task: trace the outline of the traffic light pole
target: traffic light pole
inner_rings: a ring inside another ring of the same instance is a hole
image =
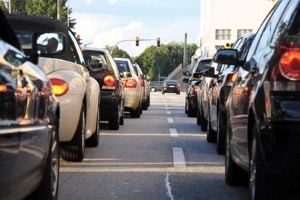
[[[113,54],[113,50],[115,49],[117,45],[123,42],[136,41],[136,39],[134,40],[121,40],[116,43],[112,48],[111,51],[111,56]],[[156,43],[160,45],[160,38],[155,38],[157,39],[137,39],[140,41],[155,41],[155,40],[159,43]]]

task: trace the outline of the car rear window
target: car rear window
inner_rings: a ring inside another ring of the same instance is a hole
[[[204,60],[199,62],[197,67],[196,72],[200,72],[201,70],[205,68],[210,67],[211,59],[207,59],[209,60]]]
[[[127,61],[117,60],[115,60],[118,67],[120,73],[125,72],[130,72],[130,69]]]

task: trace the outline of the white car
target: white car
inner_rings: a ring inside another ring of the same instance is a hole
[[[125,111],[129,111],[131,115],[131,117],[138,118],[139,118],[142,112],[142,88],[139,77],[138,76],[135,71],[131,61],[127,58],[114,58],[115,61],[118,67],[119,72],[121,76],[125,94],[125,103],[124,107]]]
[[[28,55],[40,54],[38,64],[50,80],[53,92],[59,101],[60,105],[60,109],[59,113],[60,119],[59,137],[61,154],[64,159],[70,161],[80,161],[84,158],[85,146],[97,146],[99,142],[100,118],[100,88],[98,83],[94,78],[90,77],[88,70],[84,66],[84,59],[77,41],[73,34],[63,22],[54,19],[42,17],[22,15],[7,15],[8,19],[16,33],[22,45],[23,51]],[[52,51],[47,49],[48,40],[54,38],[57,40],[57,47]]]

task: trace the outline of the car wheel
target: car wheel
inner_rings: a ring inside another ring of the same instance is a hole
[[[220,109],[219,109],[220,111],[218,115],[218,120],[217,137],[216,143],[217,145],[217,153],[219,154],[223,154],[225,153],[226,137],[226,113]]]
[[[117,111],[116,111],[114,116],[110,121],[109,119],[109,123],[108,126],[110,130],[118,130],[119,128],[120,122],[120,118]]]
[[[189,113],[188,112],[187,99],[185,102],[185,114]]]
[[[61,145],[61,154],[64,159],[68,161],[73,161],[78,162],[82,161],[84,157],[85,147],[85,122],[86,124],[85,115],[85,108],[84,104],[83,104],[79,120],[76,131],[71,141],[69,142],[62,142]]]
[[[93,133],[91,137],[86,140],[86,146],[91,147],[97,147],[99,145],[100,129],[100,110],[98,110],[97,116],[96,129],[94,133]]]
[[[124,104],[122,107],[121,116],[119,122],[120,125],[124,125]]]
[[[141,105],[139,105],[137,109],[133,111],[131,111],[131,117],[136,118],[140,118],[141,112]]]
[[[226,142],[225,161],[225,182],[229,185],[246,185],[247,183],[247,173],[242,170],[233,160],[231,155],[230,146],[230,138],[228,134],[227,133]]]
[[[201,115],[201,131],[205,131],[203,132],[207,131],[207,123],[208,123],[206,119],[204,117],[203,107],[200,111]]]
[[[270,187],[270,180],[268,180],[267,173],[263,162],[262,155],[259,149],[257,142],[257,134],[255,126],[253,126],[252,131],[251,149],[251,153],[249,163],[249,179],[250,195],[250,199],[269,199],[268,195],[269,196],[273,194],[270,193],[274,193]],[[267,192],[270,191],[272,192]]]
[[[198,105],[197,107],[197,125],[201,125],[201,116],[200,111]]]
[[[210,113],[209,115],[208,113],[208,120],[205,121],[207,121],[206,125],[207,123],[207,141],[210,143],[215,143],[216,141],[216,133],[211,127]]]
[[[59,138],[58,134],[59,126],[59,120],[55,117],[54,123],[55,125],[52,131],[51,137],[52,137],[51,141],[51,145],[49,151],[47,159],[46,166],[43,179],[40,185],[36,191],[32,194],[34,200],[35,199],[57,199],[58,194],[59,178]]]

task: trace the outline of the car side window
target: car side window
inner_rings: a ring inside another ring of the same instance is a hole
[[[250,50],[249,51],[248,56],[249,54],[251,58],[255,51],[256,52],[257,52],[269,46],[271,42],[272,39],[276,33],[274,30],[277,28],[278,22],[282,15],[283,11],[286,7],[286,5],[287,5],[285,1],[280,1],[269,13],[262,24],[257,33]]]

